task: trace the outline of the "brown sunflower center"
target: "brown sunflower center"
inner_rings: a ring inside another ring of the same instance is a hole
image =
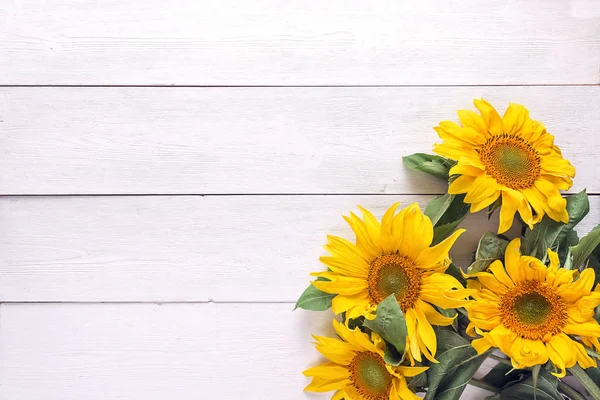
[[[370,296],[375,304],[378,304],[390,295],[395,294],[399,304],[403,311],[412,307],[418,296],[421,282],[421,272],[416,266],[412,260],[407,257],[396,254],[386,254],[372,260],[368,276],[368,289]]]
[[[523,189],[533,186],[540,173],[540,157],[536,150],[527,142],[522,137],[505,134],[493,136],[483,145],[479,151],[480,156],[488,174],[495,178],[498,183],[513,189]]]
[[[349,366],[349,370],[351,375],[351,380],[356,390],[366,400],[388,400],[392,381],[392,376],[386,368],[383,358],[378,354],[371,352],[361,352],[356,355]]]
[[[566,322],[566,306],[564,300],[551,288],[543,285],[536,281],[528,281],[518,285],[503,296],[501,300],[501,312],[503,324],[509,329],[527,339],[538,340],[560,333]]]

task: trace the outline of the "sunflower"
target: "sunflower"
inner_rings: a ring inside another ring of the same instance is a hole
[[[406,320],[408,331],[408,355],[411,361],[421,361],[421,352],[432,362],[437,349],[436,337],[431,324],[446,326],[451,324],[454,320],[440,314],[431,304],[445,309],[461,307],[470,293],[453,277],[444,273],[449,264],[448,253],[455,241],[465,230],[459,230],[438,245],[430,248],[433,238],[433,228],[430,219],[421,212],[419,206],[415,203],[396,214],[397,202],[386,211],[381,223],[368,211],[360,207],[363,219],[352,213],[346,219],[356,235],[356,245],[340,237],[328,236],[328,243],[324,247],[332,256],[321,257],[321,261],[329,267],[329,271],[310,274],[327,279],[312,282],[314,286],[327,293],[336,294],[332,302],[332,309],[337,315],[346,311],[346,317],[352,319],[362,316],[370,319],[374,318],[377,305],[391,294],[395,294]]]
[[[546,215],[556,221],[567,223],[566,200],[560,195],[560,190],[568,190],[572,185],[572,179],[575,175],[575,168],[562,157],[560,149],[554,145],[554,138],[540,122],[532,120],[529,116],[529,112],[524,106],[511,103],[502,118],[492,106],[484,100],[475,100],[474,103],[480,112],[481,116],[471,111],[459,110],[458,114],[462,126],[450,121],[444,121],[434,128],[444,143],[434,145],[434,150],[437,154],[458,161],[450,171],[450,175],[461,175],[449,185],[449,194],[466,194],[465,202],[471,205],[471,212],[477,212],[501,199],[500,221],[498,233],[506,232],[512,225],[517,210],[523,220],[531,228]]]
[[[600,336],[600,326],[594,318],[594,308],[600,304],[600,291],[592,291],[595,277],[594,269],[586,269],[582,272],[559,268],[558,254],[548,250],[549,262],[548,268],[538,259],[520,254],[520,238],[510,242],[505,255],[505,265],[498,259],[489,268],[489,272],[482,272],[471,275],[467,286],[477,291],[473,296],[475,300],[465,306],[471,322],[468,330],[470,334],[478,333],[482,337],[471,342],[479,354],[495,346],[509,356],[515,368],[523,368],[552,362],[559,371],[554,373],[557,377],[565,377],[565,368],[573,367],[577,362],[582,368],[596,367],[596,361],[587,355],[585,347],[574,338],[579,337],[587,345],[597,344]]]
[[[305,376],[312,377],[312,381],[304,390],[318,392],[336,391],[331,400],[398,400],[419,399],[407,386],[407,378],[413,377],[425,371],[428,367],[390,366],[383,359],[385,344],[377,334],[373,333],[372,338],[358,329],[350,330],[344,325],[334,320],[334,328],[342,339],[314,336],[316,349],[330,361],[318,366],[304,371]]]

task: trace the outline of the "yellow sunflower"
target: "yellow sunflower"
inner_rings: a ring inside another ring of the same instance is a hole
[[[471,111],[459,110],[458,114],[462,126],[450,121],[444,121],[434,128],[444,143],[434,145],[434,150],[437,154],[458,161],[450,171],[450,175],[461,175],[450,184],[449,194],[466,194],[465,202],[471,205],[471,212],[477,212],[491,205],[501,197],[502,203],[500,213],[499,233],[506,232],[512,225],[515,213],[518,211],[523,221],[532,228],[546,214],[555,221],[568,222],[565,199],[560,195],[560,190],[568,190],[572,185],[572,179],[575,175],[575,168],[562,157],[560,149],[554,145],[554,138],[540,122],[530,119],[528,110],[524,106],[511,103],[502,118],[491,105],[484,100],[475,100],[474,103],[480,112],[481,116]]]
[[[352,330],[334,320],[334,328],[342,339],[314,336],[316,349],[330,361],[318,366],[304,371],[305,376],[312,377],[312,381],[304,390],[318,392],[336,391],[331,400],[400,400],[419,399],[407,386],[407,378],[413,377],[425,371],[428,367],[391,366],[385,363],[383,359],[385,344],[377,334],[373,333],[373,342],[369,336],[358,329]]]
[[[471,275],[467,286],[478,291],[473,296],[474,300],[466,306],[471,323],[468,330],[470,334],[479,333],[482,337],[471,342],[479,354],[495,346],[509,356],[515,368],[523,368],[552,362],[559,372],[554,374],[559,377],[565,376],[565,368],[573,367],[577,363],[583,368],[596,367],[596,361],[589,357],[584,346],[574,339],[579,336],[585,343],[597,345],[600,334],[600,326],[594,318],[594,308],[600,304],[600,291],[592,291],[595,275],[593,269],[586,269],[581,273],[560,268],[557,254],[549,249],[550,266],[546,267],[539,259],[520,255],[520,239],[515,239],[508,246],[505,256],[505,266],[498,260],[489,267],[489,271]]]
[[[370,212],[362,208],[363,220],[353,213],[346,219],[356,235],[356,245],[340,237],[328,236],[328,244],[324,246],[332,256],[321,257],[321,261],[329,267],[329,271],[315,273],[311,275],[328,279],[328,281],[314,281],[314,286],[325,292],[336,295],[332,302],[332,308],[336,315],[346,311],[348,319],[363,316],[370,319],[374,318],[377,305],[391,294],[395,294],[406,320],[408,331],[407,345],[410,350],[407,354],[411,360],[421,361],[421,352],[433,362],[437,348],[436,337],[431,324],[446,326],[451,324],[453,320],[440,314],[431,304],[445,309],[461,307],[470,293],[453,277],[444,273],[449,264],[448,253],[455,241],[465,230],[459,230],[436,246],[430,247],[433,237],[433,228],[430,219],[421,212],[417,203],[413,204],[396,214],[398,202],[389,208],[380,223]]]

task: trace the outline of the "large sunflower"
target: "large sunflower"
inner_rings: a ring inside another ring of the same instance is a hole
[[[316,348],[330,361],[318,366],[304,371],[304,375],[312,377],[312,381],[305,389],[306,391],[321,392],[336,391],[331,400],[399,400],[420,399],[407,386],[407,377],[413,377],[425,371],[428,367],[391,366],[386,364],[383,359],[385,344],[377,334],[373,333],[373,342],[369,336],[358,329],[352,330],[334,320],[334,327],[341,339],[314,336]]]
[[[568,222],[565,200],[558,190],[568,190],[572,185],[572,179],[575,175],[575,168],[562,157],[560,149],[554,145],[554,138],[540,122],[530,119],[528,110],[524,106],[511,103],[502,118],[492,106],[484,100],[475,100],[474,103],[480,112],[481,116],[472,111],[460,110],[458,114],[462,126],[450,121],[444,121],[434,128],[444,143],[434,145],[434,151],[438,154],[458,162],[450,171],[450,175],[461,175],[451,183],[449,189],[449,194],[461,194],[466,193],[465,202],[471,204],[471,212],[476,212],[493,204],[501,197],[502,203],[500,214],[499,234],[507,231],[512,225],[516,211],[531,228],[546,215],[556,221]]]
[[[520,239],[514,239],[507,247],[504,266],[498,259],[489,267],[489,271],[473,274],[477,279],[470,279],[466,285],[478,292],[472,296],[475,300],[465,306],[472,321],[468,331],[472,334],[476,332],[482,336],[471,343],[480,354],[495,346],[509,356],[515,368],[523,368],[546,363],[550,360],[559,371],[555,376],[562,377],[566,374],[565,368],[570,368],[577,363],[584,368],[596,366],[596,361],[588,356],[583,345],[573,338],[578,337],[590,345],[597,344],[600,336],[600,326],[594,318],[594,308],[600,304],[600,292],[592,291],[595,275],[593,269],[586,269],[581,273],[560,268],[557,254],[549,250],[550,265],[546,267],[539,259],[520,255]]]
[[[444,273],[448,265],[448,252],[458,237],[464,230],[459,230],[438,245],[430,248],[433,238],[433,228],[430,219],[423,214],[416,202],[395,215],[398,202],[387,210],[381,223],[369,212],[362,208],[363,220],[353,213],[346,219],[356,235],[356,244],[339,237],[329,236],[326,248],[332,255],[328,257],[321,257],[321,261],[329,267],[329,271],[313,273],[313,276],[325,278],[329,281],[314,281],[314,286],[325,292],[338,295],[332,300],[332,308],[336,315],[346,311],[348,319],[363,316],[370,319],[374,318],[377,305],[391,294],[395,295],[406,319],[408,334],[409,357],[421,361],[421,352],[432,361],[437,349],[436,338],[432,325],[450,325],[453,320],[440,314],[431,304],[445,309],[461,307],[470,293],[453,277]]]

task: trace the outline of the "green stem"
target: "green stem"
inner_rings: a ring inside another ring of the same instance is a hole
[[[512,362],[511,364],[510,360],[501,357],[495,356],[497,355],[490,354],[488,357],[503,364],[507,365],[512,367]]]
[[[559,381],[558,384],[558,389],[559,391],[567,396],[572,400],[586,400],[586,399],[583,395],[561,381]]]
[[[595,399],[600,399],[600,389],[581,367],[577,363],[571,368],[569,370],[579,381],[584,387],[591,395]]]
[[[495,393],[500,393],[499,389],[480,380],[475,378],[473,378],[467,383],[469,384],[476,387]]]

